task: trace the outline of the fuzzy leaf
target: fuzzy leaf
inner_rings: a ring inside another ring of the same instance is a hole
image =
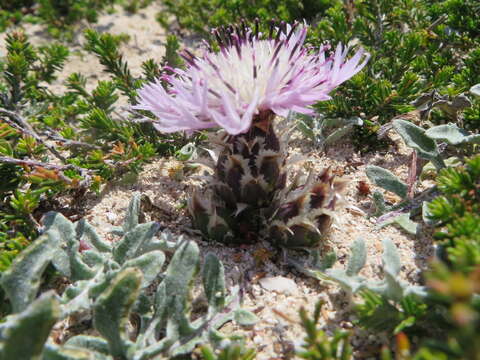
[[[394,243],[389,239],[383,239],[383,247],[384,249],[382,258],[384,270],[390,274],[394,277],[400,273],[401,266],[400,259],[397,249]]]
[[[89,351],[89,350],[66,346],[56,346],[48,344],[45,348],[42,360],[94,360],[111,360],[112,357],[101,354]]]
[[[131,230],[126,233],[122,239],[118,241],[113,251],[114,260],[121,264],[130,259],[134,258],[142,253],[142,245],[151,241],[159,229],[159,224],[154,222],[149,222],[151,223],[140,224]]]
[[[22,360],[41,360],[43,348],[52,328],[58,319],[60,314],[59,304],[54,293],[55,292],[47,292],[41,296],[32,303],[21,313],[8,317],[6,322],[2,324],[2,331],[0,337],[0,360],[11,360],[15,359]]]
[[[141,205],[141,194],[138,192],[134,192],[132,199],[129,204],[125,218],[123,226],[122,226],[124,234],[134,229],[139,223],[139,217]]]
[[[456,145],[466,143],[480,143],[480,134],[471,134],[467,131],[458,127],[454,124],[449,124],[441,125],[430,128],[425,133],[427,136],[433,139],[445,141],[453,145]]]
[[[350,293],[356,293],[364,287],[365,280],[361,277],[356,275],[352,276],[347,275],[346,271],[339,269],[328,269],[325,274],[332,280],[336,282],[346,291]]]
[[[397,216],[390,217],[390,218],[384,221],[383,221],[378,225],[380,228],[391,224],[397,224],[403,229],[409,233],[409,234],[416,235],[418,230],[418,224],[411,220],[410,217],[410,213],[402,213]]]
[[[403,199],[407,197],[408,188],[406,184],[398,179],[394,174],[387,170],[383,168],[373,165],[368,165],[366,171],[367,177],[376,185],[381,187],[388,191],[392,192],[396,194]]]
[[[162,320],[171,315],[171,307],[174,306],[174,302],[178,303],[180,300],[185,312],[187,311],[187,300],[193,280],[199,269],[199,249],[197,243],[190,241],[185,241],[176,251],[166,271],[165,278],[159,286],[155,297],[156,311],[157,316]]]
[[[55,253],[55,246],[52,240],[50,232],[43,235],[17,256],[12,265],[1,276],[0,283],[11,303],[13,312],[15,313],[23,311],[36,297],[44,270],[50,262]]]
[[[205,258],[205,262],[203,268],[203,284],[209,306],[209,315],[213,315],[213,313],[221,310],[225,305],[226,292],[224,274],[224,269],[223,265],[217,257],[213,253],[208,253]]]
[[[157,277],[161,272],[162,267],[165,260],[165,256],[163,252],[159,251],[153,251],[142,255],[134,259],[129,260],[124,263],[123,268],[131,267],[133,268],[137,268],[142,271],[143,275],[143,279],[141,287],[143,288],[150,285]]]
[[[95,230],[95,228],[91,225],[84,219],[80,219],[76,224],[77,239],[81,239],[85,237],[89,240],[89,243],[93,245],[95,249],[101,252],[111,252],[111,245],[107,242],[100,238],[100,237]]]
[[[372,195],[372,199],[375,206],[375,216],[379,216],[389,211],[389,209],[391,208],[387,207],[383,194],[379,191],[377,190],[376,189]]]
[[[98,298],[93,309],[93,321],[96,329],[108,342],[111,356],[125,358],[130,345],[126,333],[126,326],[128,322],[130,311],[138,295],[142,279],[142,274],[138,269],[128,268],[118,274],[112,281],[110,285]]]
[[[61,248],[59,248],[52,260],[53,265],[65,276],[70,277],[72,281],[90,279],[95,275],[95,271],[90,269],[88,265],[84,263],[80,256],[80,242],[77,238],[74,224],[61,214],[53,212],[49,212],[44,218],[44,222],[46,229],[50,231],[54,230],[58,232],[60,239]]]
[[[357,275],[360,271],[365,265],[366,261],[366,251],[365,242],[361,239],[356,239],[351,248],[351,254],[346,272],[347,275],[350,276]]]
[[[91,350],[108,355],[109,351],[108,342],[102,338],[93,336],[82,335],[78,335],[68,339],[65,345],[74,347],[83,348]]]
[[[236,323],[242,326],[252,326],[256,323],[258,322],[258,317],[250,311],[242,309],[237,309],[234,313],[234,319]]]
[[[406,145],[418,151],[419,155],[420,155],[424,158],[431,160],[437,158],[439,154],[437,146],[434,140],[433,140],[426,135],[424,129],[409,122],[401,119],[393,120],[393,125],[395,129],[403,139]]]

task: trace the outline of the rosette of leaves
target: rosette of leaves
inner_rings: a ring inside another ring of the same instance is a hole
[[[366,173],[370,181],[388,191],[395,194],[401,199],[399,203],[389,206],[386,202],[381,192],[377,190],[372,195],[376,209],[377,223],[380,226],[396,223],[409,233],[416,234],[418,230],[418,224],[410,219],[421,213],[425,222],[431,226],[427,204],[437,193],[436,186],[432,187],[419,193],[415,193],[416,171],[416,155],[425,160],[429,161],[432,167],[438,172],[449,164],[452,164],[454,159],[444,159],[444,153],[440,150],[445,144],[458,149],[463,146],[473,146],[480,142],[480,135],[470,133],[452,123],[435,126],[426,130],[406,120],[399,119],[392,121],[393,127],[407,145],[413,150],[414,154],[410,171],[409,179],[405,182],[386,169],[373,165],[367,166]]]
[[[39,358],[43,353],[43,359],[152,359],[161,356],[175,356],[191,353],[197,344],[209,342],[216,345],[229,339],[216,330],[226,322],[234,320],[243,325],[252,325],[257,318],[248,311],[239,308],[238,287],[228,295],[225,285],[223,264],[213,255],[208,253],[201,268],[198,246],[194,242],[180,238],[173,242],[170,235],[162,234],[159,239],[155,237],[160,227],[155,223],[138,223],[140,196],[136,194],[129,206],[124,225],[114,231],[122,236],[114,245],[101,239],[90,224],[82,220],[74,224],[58,213],[47,214],[45,221],[45,233],[19,256],[0,279],[0,284],[11,304],[13,312],[0,327],[0,347],[7,358],[16,348],[23,348],[29,359]],[[52,327],[57,321],[79,313],[88,314],[99,336],[75,335],[59,346],[46,340]],[[61,296],[50,293],[36,299],[43,273],[49,264],[71,282]],[[208,309],[206,313],[191,320],[192,305],[191,292],[193,283],[199,273],[199,268]],[[165,259],[164,250],[171,252],[176,249],[166,269],[162,270]],[[21,346],[23,339],[29,337],[32,347]],[[32,324],[43,321],[42,326],[32,331]],[[132,326],[131,319],[136,319],[135,332],[128,331]]]

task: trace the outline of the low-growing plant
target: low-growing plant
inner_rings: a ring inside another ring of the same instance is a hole
[[[108,7],[112,7],[116,0],[16,0],[2,0],[0,3],[0,32],[5,31],[9,26],[32,22],[45,24],[48,31],[53,37],[65,40],[72,40],[74,36],[75,31],[74,27],[78,25],[81,21],[85,21],[89,23],[95,23],[98,19],[99,14]]]
[[[430,220],[435,221],[440,231],[436,231],[435,238],[441,242],[438,251],[441,257],[449,263],[455,270],[467,272],[480,265],[480,156],[477,155],[466,161],[465,165],[441,170],[437,179],[438,188],[441,195],[432,201],[428,206]]]
[[[318,302],[315,307],[312,317],[309,316],[304,308],[301,308],[299,313],[302,327],[305,332],[305,337],[300,349],[297,352],[297,356],[303,359],[312,360],[347,360],[352,358],[353,350],[349,342],[349,333],[345,331],[340,331],[336,330],[332,336],[328,336],[324,331],[320,329],[317,325],[320,318],[322,303]]]
[[[331,281],[339,285],[347,294],[351,301],[354,294],[360,294],[364,302],[355,306],[358,322],[365,327],[379,331],[386,331],[390,333],[398,333],[416,324],[417,320],[425,315],[427,308],[422,302],[426,295],[426,290],[423,286],[411,285],[407,282],[399,278],[401,267],[399,255],[393,242],[387,239],[383,241],[384,252],[382,258],[383,279],[377,281],[371,280],[359,274],[366,262],[366,251],[365,244],[362,239],[358,239],[352,244],[350,257],[346,269],[333,268],[335,261],[335,254],[328,255],[321,259],[316,251],[307,263],[302,264],[292,259],[287,260],[300,271],[323,281]]]
[[[251,326],[257,320],[255,315],[240,308],[238,286],[232,289],[229,296],[225,285],[223,264],[212,254],[207,254],[200,273],[199,249],[195,242],[163,233],[157,238],[159,226],[156,222],[139,223],[140,195],[135,194],[129,206],[123,226],[113,230],[122,237],[113,244],[101,239],[93,227],[84,220],[73,223],[58,213],[48,213],[44,219],[45,233],[25,250],[1,276],[0,284],[11,305],[13,314],[6,317],[5,322],[0,325],[0,347],[3,358],[8,359],[21,347],[25,353],[24,358],[37,358],[43,353],[43,359],[65,358],[72,359],[83,359],[89,356],[98,359],[120,358],[125,359],[153,359],[161,354],[173,357],[191,353],[198,344],[211,343],[218,346],[230,338],[217,331],[224,323],[235,320],[238,324]],[[53,326],[61,320],[79,313],[86,314],[92,321],[93,328],[98,332],[97,336],[79,334],[70,338],[61,346],[46,340]],[[59,296],[51,291],[37,297],[44,271],[50,264],[70,283]],[[207,311],[192,318],[191,290],[197,275],[201,277],[206,300]],[[174,253],[166,269],[162,271],[165,258],[165,251]],[[20,346],[25,336],[31,340],[31,347]],[[134,332],[126,331],[129,324],[135,328]],[[41,322],[41,327],[32,328],[32,324]],[[135,326],[130,322],[135,318]]]
[[[366,173],[369,179],[375,184],[396,195],[401,199],[399,203],[391,206],[387,205],[383,196],[377,189],[372,196],[376,208],[377,224],[383,226],[393,223],[397,224],[410,233],[416,234],[418,230],[418,224],[410,219],[422,212],[423,218],[429,225],[429,211],[427,204],[437,193],[437,187],[433,186],[419,193],[416,192],[415,187],[417,180],[417,156],[430,162],[426,167],[431,167],[433,172],[437,172],[445,168],[448,162],[452,163],[458,157],[446,159],[444,154],[448,154],[447,145],[454,147],[461,156],[461,147],[475,148],[480,141],[480,135],[470,133],[452,123],[432,127],[426,130],[406,120],[398,119],[393,121],[393,127],[403,140],[413,151],[407,182],[403,182],[388,170],[374,165],[367,166]]]
[[[58,205],[52,199],[61,193],[79,198],[88,190],[98,191],[103,183],[115,177],[120,177],[129,172],[138,172],[143,164],[157,154],[172,154],[186,142],[183,136],[161,136],[147,123],[135,123],[126,119],[145,118],[145,114],[132,115],[118,108],[119,91],[134,103],[136,95],[135,91],[145,79],[160,76],[160,64],[152,60],[144,62],[144,73],[142,77],[133,77],[126,62],[118,50],[119,38],[109,34],[99,34],[93,31],[87,31],[87,49],[98,55],[107,72],[112,75],[112,80],[100,81],[92,91],[86,91],[87,79],[81,74],[73,73],[66,80],[67,91],[61,94],[54,94],[48,87],[56,78],[68,55],[68,49],[64,45],[53,44],[38,47],[31,45],[23,32],[16,32],[6,35],[7,55],[1,67],[0,80],[0,171],[2,178],[0,193],[0,269],[5,270],[16,253],[39,234],[38,218],[42,215],[38,209],[44,207],[43,212]],[[176,53],[178,46],[175,37],[170,37],[167,46],[167,53],[161,64],[181,64]]]

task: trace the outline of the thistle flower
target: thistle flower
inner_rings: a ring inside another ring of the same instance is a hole
[[[153,83],[147,84],[139,90],[139,103],[133,108],[151,111],[158,119],[153,121],[155,127],[162,132],[191,131],[221,126],[229,135],[238,135],[248,131],[259,114],[272,112],[285,117],[290,110],[306,114],[313,113],[309,106],[319,101],[330,99],[329,93],[336,87],[356,74],[366,65],[369,57],[361,48],[351,59],[346,60],[348,48],[338,44],[333,54],[327,57],[328,45],[324,45],[318,51],[304,46],[307,30],[305,25],[298,23],[291,25],[282,22],[277,28],[272,21],[268,37],[258,32],[258,20],[253,30],[244,25],[213,30],[221,51],[205,50],[203,56],[197,57],[185,49],[183,56],[187,62],[187,69],[170,69],[173,75],[165,75]],[[168,82],[167,90],[163,87],[162,81]]]
[[[200,58],[185,50],[186,69],[170,69],[171,75],[165,75],[155,83],[145,85],[139,92],[139,103],[133,108],[151,111],[158,119],[153,121],[155,127],[161,132],[192,131],[219,126],[224,129],[215,141],[220,147],[214,170],[214,175],[204,200],[195,192],[189,201],[189,209],[194,225],[205,238],[231,243],[252,243],[264,237],[282,247],[311,247],[319,245],[330,226],[337,199],[345,186],[326,170],[318,174],[311,174],[306,183],[301,185],[299,176],[287,186],[286,153],[286,133],[278,137],[273,124],[275,115],[286,116],[290,110],[308,114],[312,112],[309,106],[320,100],[327,100],[331,91],[363,68],[370,57],[361,49],[351,59],[346,60],[348,49],[339,44],[331,55],[327,55],[329,44],[316,51],[304,46],[307,28],[301,23],[290,25],[282,23],[276,28],[272,22],[268,37],[258,32],[258,21],[252,31],[244,24],[213,31],[221,50],[217,53],[208,48]]]

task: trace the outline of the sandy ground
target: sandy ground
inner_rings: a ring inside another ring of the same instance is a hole
[[[352,342],[356,349],[356,358],[361,359],[372,357],[378,350],[378,345],[386,340],[381,335],[373,336],[353,328],[348,300],[337,286],[322,283],[297,272],[277,258],[265,256],[263,261],[256,261],[260,254],[275,254],[266,242],[251,246],[231,247],[204,242],[197,237],[202,253],[214,252],[225,265],[227,282],[231,285],[237,282],[240,274],[244,275],[247,286],[244,306],[256,313],[261,321],[251,329],[238,329],[234,324],[228,324],[223,331],[244,333],[249,343],[258,348],[258,359],[273,359],[286,358],[289,351],[301,342],[303,332],[298,322],[298,310],[302,305],[312,312],[316,301],[324,300],[321,323],[328,332],[337,327],[353,330]],[[365,167],[370,163],[389,169],[406,180],[409,158],[408,150],[403,146],[400,150],[392,148],[390,152],[360,156],[347,143],[337,145],[324,153],[319,153],[305,140],[297,139],[290,145],[289,152],[307,155],[310,163],[317,170],[330,166],[337,175],[351,179],[346,196],[347,202],[360,210],[344,208],[338,212],[338,222],[332,230],[328,240],[340,259],[336,266],[344,266],[352,242],[361,236],[366,242],[368,250],[367,264],[360,274],[370,278],[378,278],[381,273],[382,239],[391,238],[399,250],[402,261],[402,277],[412,283],[418,283],[420,273],[431,254],[431,240],[428,235],[410,236],[393,226],[377,229],[373,221],[365,215],[372,211],[370,197],[359,194],[357,187],[360,180],[366,180]],[[173,159],[157,159],[146,166],[134,181],[122,181],[106,186],[99,196],[89,195],[86,204],[87,219],[94,225],[103,230],[122,223],[125,211],[133,192],[138,191],[148,196],[155,206],[146,213],[147,220],[156,220],[165,228],[177,234],[185,232],[190,235],[190,222],[184,205],[193,188],[201,186],[201,182],[195,179],[195,172]],[[154,4],[136,14],[128,14],[120,8],[113,14],[103,14],[93,28],[117,34],[126,33],[132,38],[120,48],[134,75],[139,74],[141,62],[149,58],[160,60],[164,52],[165,32],[155,20],[155,14],[162,9]],[[97,81],[108,78],[95,56],[82,51],[84,40],[80,34],[75,41],[69,61],[51,89],[57,92],[64,91],[63,80],[73,72],[79,72],[88,77],[88,90],[94,88]],[[281,276],[293,280],[294,284],[286,291],[267,291],[260,284],[260,279],[271,276]],[[35,46],[50,40],[40,25],[27,26],[26,32],[31,36],[31,41]],[[4,53],[4,42],[0,40],[0,54]]]

